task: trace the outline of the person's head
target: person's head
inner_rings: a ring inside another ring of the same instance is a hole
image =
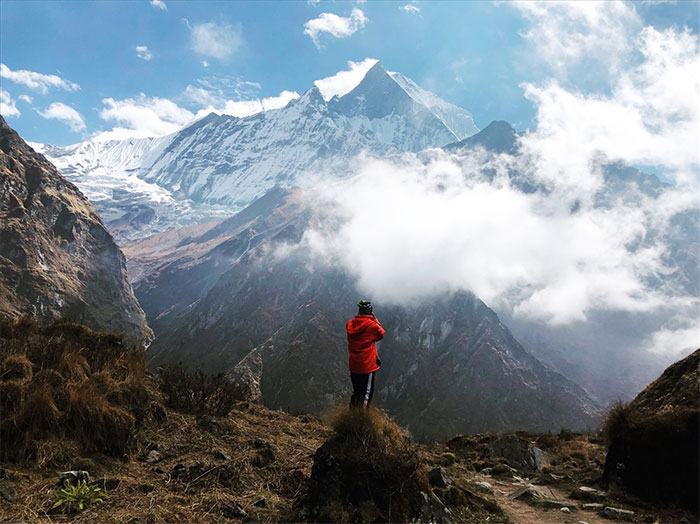
[[[357,303],[358,309],[359,307],[358,314],[361,315],[369,315],[373,314],[373,308],[371,302],[370,302],[366,300],[361,300]]]

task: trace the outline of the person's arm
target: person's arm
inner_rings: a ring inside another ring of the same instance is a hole
[[[383,339],[386,333],[384,329],[379,322],[375,316],[376,330],[376,337],[375,341],[379,341]]]

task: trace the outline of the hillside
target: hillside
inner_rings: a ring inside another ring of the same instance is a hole
[[[322,419],[304,414],[295,416],[232,397],[215,397],[224,385],[212,378],[168,368],[155,375],[145,370],[141,350],[127,346],[121,338],[64,322],[42,325],[26,320],[0,323],[0,389],[3,393],[3,468],[0,473],[0,520],[30,522],[178,523],[316,521],[346,521],[355,522],[387,519],[387,511],[396,516],[389,521],[538,523],[668,522],[690,522],[693,516],[672,507],[654,506],[615,489],[605,492],[599,489],[605,450],[599,437],[562,431],[557,434],[482,434],[457,436],[441,444],[419,445],[381,412],[348,412],[342,406],[325,413]],[[55,505],[60,486],[58,472],[88,471],[88,484],[108,496],[101,502],[88,503],[83,511]],[[372,472],[381,474],[369,494],[347,487]],[[382,497],[390,494],[394,481],[417,490],[395,496],[393,510]],[[44,413],[56,412],[54,423],[45,417],[23,419],[27,402]],[[10,446],[7,436],[14,425],[26,444]],[[128,433],[117,432],[109,421],[122,420],[132,427]],[[94,413],[77,426],[70,425],[81,413]],[[22,391],[27,395],[9,398],[8,391]],[[69,400],[51,404],[65,393]]]

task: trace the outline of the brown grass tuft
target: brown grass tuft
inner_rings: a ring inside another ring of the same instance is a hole
[[[27,382],[32,379],[32,363],[27,359],[26,355],[19,353],[7,355],[0,364],[0,381],[17,381],[21,383]]]

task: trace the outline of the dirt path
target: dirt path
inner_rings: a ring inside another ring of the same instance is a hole
[[[533,506],[524,501],[511,499],[510,494],[523,484],[511,481],[502,481],[489,477],[483,477],[484,481],[489,482],[493,488],[495,500],[514,524],[578,524],[582,522],[589,524],[611,524],[611,520],[603,518],[596,513],[580,509],[581,501],[573,500],[557,489],[549,486],[556,495],[556,500],[570,503],[571,513],[566,513],[558,509],[550,509]]]

